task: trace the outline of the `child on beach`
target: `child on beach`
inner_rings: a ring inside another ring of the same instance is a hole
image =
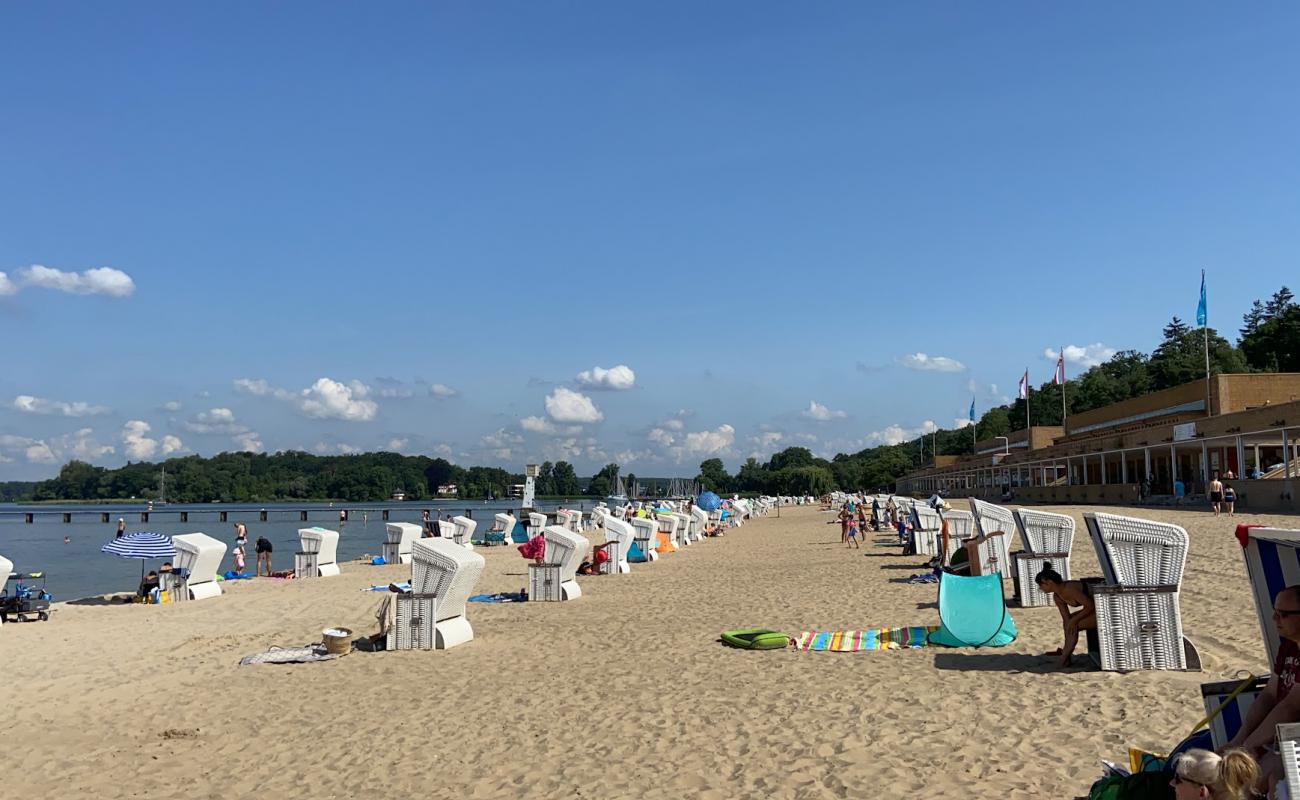
[[[234,566],[234,571],[239,574],[243,574],[245,567],[245,554],[244,545],[241,543],[236,545],[233,552]]]
[[[857,520],[850,518],[847,530],[847,541],[854,549],[860,549],[858,542],[859,524]]]

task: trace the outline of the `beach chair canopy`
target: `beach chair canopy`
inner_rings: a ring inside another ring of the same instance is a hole
[[[1021,508],[1015,511],[1014,516],[1025,548],[1033,553],[1070,553],[1075,530],[1075,520],[1068,515]]]
[[[1173,524],[1097,512],[1088,512],[1083,515],[1104,576],[1108,583],[1127,586],[1180,586],[1190,539],[1185,529]]]
[[[477,521],[464,516],[455,516],[452,520],[455,526],[453,536],[454,540],[459,544],[466,546],[470,546],[472,536],[477,526]]]
[[[302,552],[317,552],[317,566],[336,563],[339,532],[317,527],[312,527],[298,530]]]
[[[483,556],[444,538],[422,538],[413,543],[411,588],[415,594],[436,594],[436,616],[439,621],[464,615],[466,603],[482,571],[485,561]]]
[[[1239,526],[1237,535],[1242,544],[1247,575],[1250,582],[1265,651],[1266,663],[1272,666],[1282,643],[1273,617],[1273,604],[1277,594],[1287,587],[1300,584],[1300,530]]]
[[[397,522],[399,523],[386,523],[386,535],[388,544],[398,544],[398,555],[410,555],[412,543],[421,536],[422,531],[421,526],[413,523]]]
[[[192,599],[202,599],[222,594],[221,588],[216,580],[216,576],[227,551],[227,546],[224,542],[200,532],[172,536],[172,542],[175,552],[173,565],[174,569],[187,570],[186,584]]]
[[[948,509],[940,512],[940,518],[948,523],[950,540],[957,542],[974,536],[975,522],[973,514],[969,511]]]
[[[578,568],[586,555],[589,544],[585,537],[559,525],[545,527],[543,534],[545,542],[544,562],[550,564],[560,564],[560,581],[570,581],[575,579]]]

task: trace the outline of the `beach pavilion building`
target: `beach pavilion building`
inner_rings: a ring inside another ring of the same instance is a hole
[[[1254,511],[1300,510],[1295,494],[1300,478],[1300,373],[1263,373],[1214,375],[1209,382],[1196,381],[1070,416],[1063,427],[1037,427],[976,443],[975,455],[941,456],[896,481],[898,493],[924,495],[940,491],[956,497],[969,496],[996,499],[1009,494],[1021,501],[1060,503],[1129,503],[1203,494],[1213,475],[1231,475],[1238,502]]]

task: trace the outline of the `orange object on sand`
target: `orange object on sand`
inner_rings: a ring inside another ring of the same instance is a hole
[[[671,538],[668,533],[658,531],[657,535],[658,545],[655,550],[659,553],[665,553],[676,552],[677,548],[672,542]]]

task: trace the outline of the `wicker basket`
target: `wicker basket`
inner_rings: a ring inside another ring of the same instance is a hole
[[[561,585],[561,564],[544,564],[530,563],[528,567],[529,585],[529,601],[561,601],[563,597]]]

